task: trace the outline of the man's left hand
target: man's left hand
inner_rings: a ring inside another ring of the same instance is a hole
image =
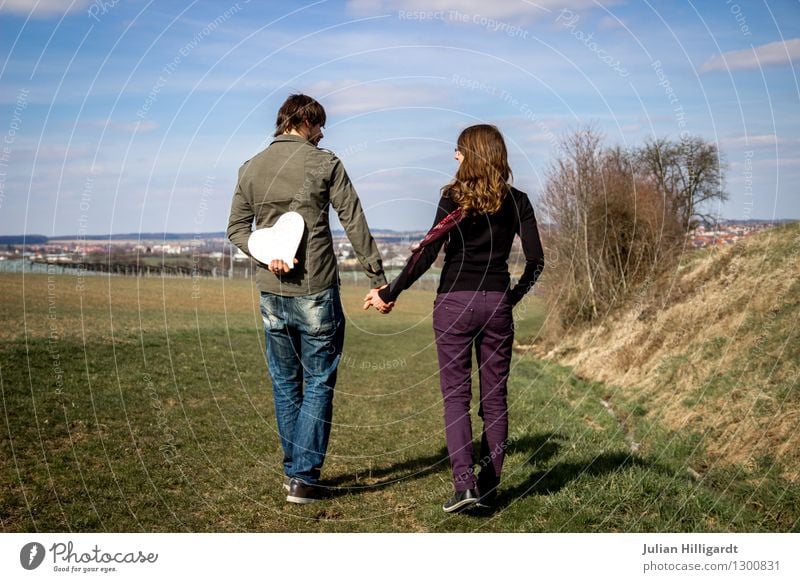
[[[276,259],[271,261],[268,267],[269,270],[276,275],[284,274],[290,272],[291,268],[282,259]],[[298,259],[294,257],[294,265],[298,264]]]

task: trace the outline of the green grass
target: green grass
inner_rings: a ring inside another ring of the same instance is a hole
[[[483,514],[446,516],[439,506],[452,491],[444,440],[435,346],[430,320],[433,292],[408,291],[390,316],[360,311],[361,288],[343,288],[348,329],[335,403],[332,437],[323,477],[333,496],[311,507],[286,504],[281,486],[281,453],[276,432],[255,291],[249,282],[203,281],[86,277],[83,293],[77,292],[74,277],[25,276],[24,294],[21,275],[2,275],[0,289],[8,299],[0,309],[5,324],[0,360],[3,417],[0,522],[4,531],[382,532],[745,531],[798,531],[798,488],[781,480],[769,458],[752,470],[705,465],[700,434],[675,434],[645,420],[648,402],[624,401],[613,387],[581,380],[566,369],[523,354],[515,355],[509,389],[510,439],[498,509]],[[530,301],[517,318],[517,337],[534,337],[545,316],[540,305]],[[613,402],[613,415],[601,401]]]

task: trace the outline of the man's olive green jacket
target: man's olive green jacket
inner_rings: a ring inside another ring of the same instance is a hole
[[[255,222],[255,228],[271,227],[284,212],[295,211],[304,217],[305,229],[296,257],[299,262],[288,274],[276,275],[260,264],[256,275],[258,287],[262,291],[286,296],[298,296],[316,293],[338,284],[337,265],[329,222],[329,207],[333,206],[373,289],[382,286],[386,281],[378,248],[370,232],[358,197],[341,161],[330,151],[318,148],[302,137],[294,135],[282,135],[275,138],[271,145],[241,166],[232,204],[226,236],[249,256],[247,243]]]

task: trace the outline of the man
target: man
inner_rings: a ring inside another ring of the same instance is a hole
[[[292,266],[275,259],[268,265],[259,264],[256,279],[261,292],[260,305],[265,331],[267,360],[272,383],[277,424],[284,455],[284,485],[289,503],[311,503],[320,497],[318,482],[327,449],[331,426],[333,393],[343,344],[345,324],[339,293],[339,279],[328,215],[330,205],[334,208],[372,287],[379,288],[386,283],[379,251],[369,230],[357,195],[341,162],[332,152],[317,147],[327,118],[323,107],[311,97],[298,94],[289,96],[278,112],[274,140],[267,148],[242,165],[232,203],[227,234],[234,244],[249,255],[248,242],[254,220],[256,228],[271,227],[285,212],[296,211],[304,218],[305,230]]]

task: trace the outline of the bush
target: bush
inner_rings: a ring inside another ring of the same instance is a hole
[[[688,138],[676,145],[664,140],[648,143],[638,150],[631,151],[603,146],[601,135],[591,128],[581,128],[561,140],[560,156],[548,169],[539,211],[556,225],[549,246],[556,259],[548,262],[549,304],[556,321],[565,326],[582,321],[593,321],[623,303],[640,289],[647,286],[661,274],[675,267],[686,232],[693,226],[702,204],[716,194],[724,199],[725,195],[719,188],[722,179],[715,147],[699,138]]]

